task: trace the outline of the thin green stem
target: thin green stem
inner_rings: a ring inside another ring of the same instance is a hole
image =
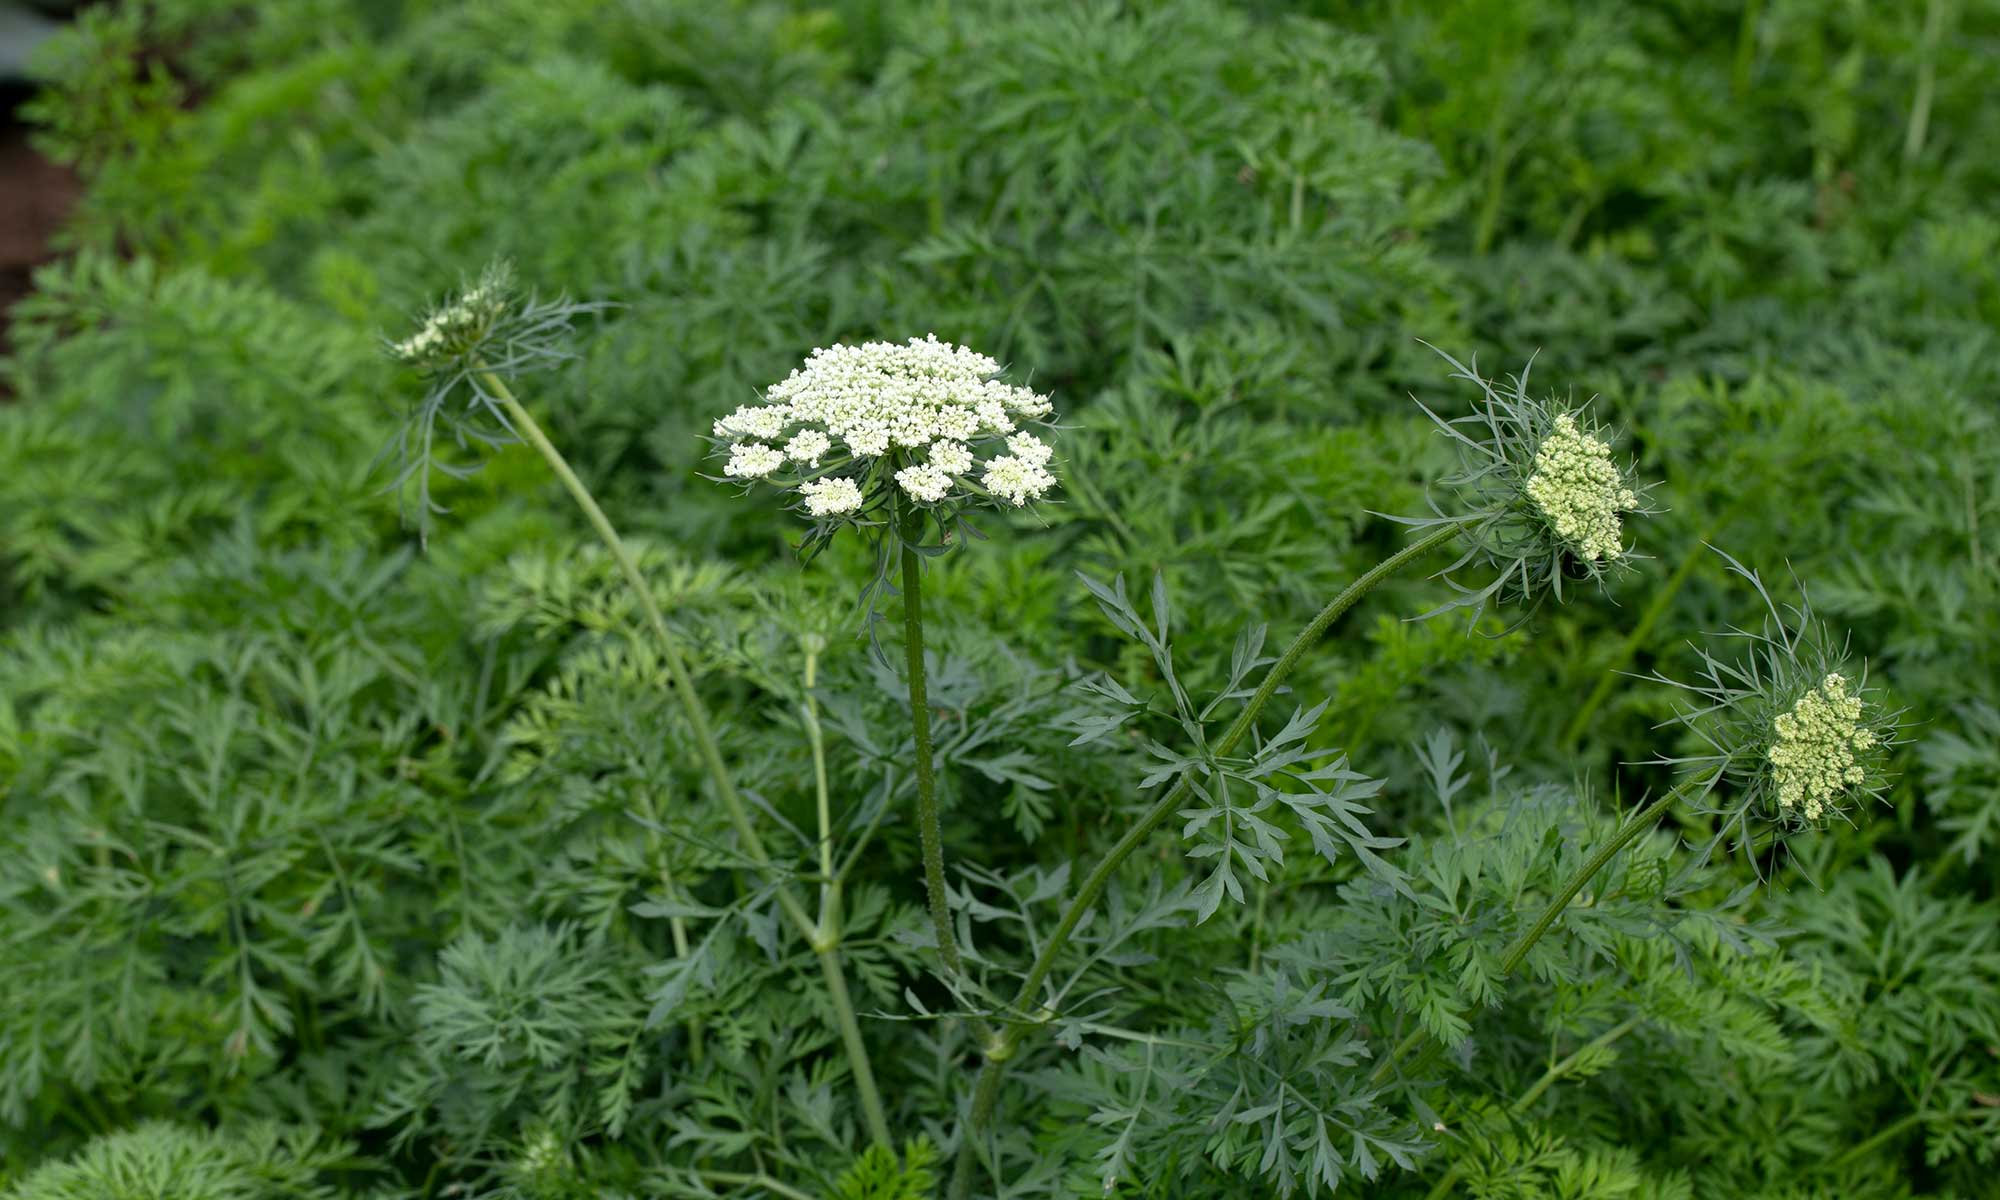
[[[1263,681],[1211,752],[1216,759],[1228,754],[1249,735],[1259,715],[1309,649],[1317,643],[1331,625],[1376,586],[1412,562],[1457,536],[1458,526],[1443,524],[1363,574],[1320,610],[1266,674]],[[1054,968],[1058,956],[1084,915],[1093,907],[1118,869],[1165,819],[1180,808],[1192,785],[1192,776],[1185,774],[1127,830],[1090,872],[1032,964],[1010,1007],[1019,1012],[1035,996]],[[973,1138],[986,1127],[997,1104],[1007,1062],[1028,1030],[1040,1026],[1038,1022],[1030,1026],[1014,1025],[1001,1028],[990,1041],[977,1080],[966,1133],[962,1138],[950,1194],[959,1200],[969,1195]]]
[[[1595,875],[1630,843],[1654,827],[1663,813],[1682,796],[1682,788],[1674,788],[1635,814],[1571,876],[1550,900],[1534,923],[1509,945],[1499,964],[1498,979],[1503,980],[1512,975],[1535,944]],[[1371,1075],[1371,1082],[1378,1084],[1386,1081],[1403,1059],[1427,1040],[1427,1032],[1420,1026],[1402,1039]]]
[[[912,506],[904,517],[901,557],[905,645],[912,730],[915,747],[915,773],[924,876],[929,910],[942,962],[951,978],[962,976],[962,965],[950,914],[945,881],[924,660],[921,561],[912,541],[922,532],[923,513]]]
[[[818,713],[815,693],[818,646],[809,640],[804,661],[805,697],[802,712],[813,759],[821,875],[819,919],[813,943],[829,988],[837,1024],[849,1057],[871,1139],[885,1146],[892,1145],[880,1095],[846,984],[839,956],[843,930],[842,893],[838,880],[834,878],[830,801],[824,735]]]
[[[713,1182],[756,1187],[791,1200],[816,1200],[811,1194],[783,1183],[763,1172],[749,1173],[719,1171],[703,1169],[698,1172],[702,1178]]]
[[[865,1122],[872,1140],[887,1147],[893,1144],[872,1066],[845,981],[837,944],[815,947],[815,952],[821,964],[838,1028],[850,1061],[850,1065],[862,1103]]]
[[[1839,1155],[1828,1160],[1822,1167],[1820,1173],[1832,1173],[1864,1158],[1881,1146],[1906,1133],[1913,1127],[1951,1114],[1944,1112],[1919,1110],[1909,1113],[1860,1142],[1856,1143]]]
[[[1574,712],[1561,734],[1561,743],[1565,748],[1574,746],[1591,719],[1606,699],[1619,674],[1635,655],[1704,556],[1716,525],[1712,523],[1696,536],[1693,544],[1664,585],[1655,591],[1647,607],[1604,667],[1592,691]]]
[[[664,894],[672,901],[679,902],[679,893],[660,832],[661,822],[657,804],[649,788],[644,796],[648,856],[655,865]],[[677,914],[669,919],[671,937],[677,958],[687,958],[690,947],[685,918]]]
[[[1508,1108],[1508,1116],[1517,1118],[1523,1114],[1554,1084],[1575,1070],[1585,1057],[1600,1052],[1640,1025],[1640,1017],[1635,1015],[1608,1030],[1564,1059],[1548,1068],[1540,1078]],[[1454,1163],[1428,1194],[1426,1200],[1440,1200],[1449,1193],[1463,1173],[1463,1160]]]
[[[613,557],[636,596],[654,634],[657,647],[694,736],[697,752],[726,808],[748,855],[762,867],[769,868],[771,858],[748,818],[747,810],[720,752],[705,705],[694,684],[676,638],[669,629],[648,580],[591,493],[504,382],[490,372],[480,372],[480,382],[498,400],[512,428],[540,454],[577,503]],[[779,902],[802,928],[809,929],[812,923],[794,896],[782,888]]]
[[[1922,156],[1935,94],[1937,49],[1942,38],[1947,6],[1946,0],[1928,0],[1919,59],[1917,84],[1907,125],[1903,153],[1906,162],[1915,162]]]
[[[803,717],[813,761],[821,879],[820,904],[822,928],[826,927],[830,911],[837,914],[839,902],[839,884],[834,872],[829,789],[823,728],[819,718],[815,692],[818,645],[810,644],[806,648]]]
[[[1748,0],[1744,7],[1740,21],[1732,73],[1732,91],[1738,97],[1745,95],[1749,88],[1756,57],[1757,43],[1764,5],[1763,0]]]
[[[489,372],[480,372],[480,383],[497,399],[514,430],[542,456],[592,524],[636,594],[658,643],[658,649],[695,738],[697,748],[745,851],[771,885],[779,907],[812,946],[821,965],[858,1088],[862,1093],[873,1138],[891,1145],[869,1061],[858,1028],[841,969],[837,939],[829,944],[769,855],[755,829],[713,735],[713,727],[679,647],[639,566],[585,485],[502,380]]]

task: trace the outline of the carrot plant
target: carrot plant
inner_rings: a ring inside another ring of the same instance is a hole
[[[1453,0],[1428,5],[702,0],[109,0],[80,10],[37,60],[31,136],[83,184],[60,241],[0,341],[0,1197],[1217,1197],[1984,1196],[2000,1136],[2000,611],[1995,254],[1991,5]]]

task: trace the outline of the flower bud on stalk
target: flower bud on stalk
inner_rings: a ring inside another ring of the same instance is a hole
[[[1549,593],[1561,601],[1564,584],[1575,581],[1603,582],[1614,569],[1628,568],[1634,555],[1624,541],[1624,516],[1651,514],[1629,465],[1615,460],[1608,435],[1591,421],[1586,408],[1553,396],[1537,398],[1528,391],[1528,368],[1502,382],[1485,379],[1471,366],[1439,351],[1457,378],[1473,382],[1482,393],[1471,414],[1448,419],[1419,404],[1459,451],[1459,469],[1439,481],[1448,503],[1432,499],[1433,517],[1394,519],[1423,528],[1450,526],[1460,530],[1464,551],[1442,574],[1459,595],[1439,610],[1520,603],[1531,608]],[[1478,588],[1459,585],[1450,575],[1468,566],[1491,570],[1493,579]]]

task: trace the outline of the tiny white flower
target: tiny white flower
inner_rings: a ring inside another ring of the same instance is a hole
[[[782,467],[785,461],[785,455],[772,447],[757,443],[738,443],[731,447],[730,458],[723,471],[727,476],[748,479],[765,477]]]
[[[948,476],[962,476],[969,472],[973,464],[973,456],[969,448],[961,442],[945,440],[932,443],[929,452],[929,463]]]
[[[949,493],[952,483],[950,477],[936,465],[925,464],[904,468],[897,472],[895,478],[904,491],[916,499],[925,503],[936,503]]]
[[[1803,694],[1790,711],[1774,719],[1775,740],[1768,752],[1781,809],[1799,809],[1808,820],[1817,820],[1836,804],[1850,787],[1866,782],[1866,770],[1857,760],[1857,753],[1875,747],[1879,739],[1873,731],[1861,726],[1863,703],[1860,697],[1849,693],[1847,681],[1840,673],[1828,673],[1817,688]]]
[[[1015,426],[1006,404],[998,399],[985,399],[978,402],[974,409],[981,432],[991,435],[1002,435],[1012,432]]]
[[[481,343],[508,310],[511,272],[496,263],[477,286],[463,292],[431,311],[416,332],[404,339],[389,344],[389,352],[395,357],[412,365],[437,367],[468,353]]]
[[[1052,404],[1047,398],[1024,388],[1012,389],[1005,402],[1014,413],[1027,418],[1036,419],[1046,416],[1052,411]]]
[[[714,423],[713,432],[717,438],[751,438],[775,441],[782,433],[788,423],[788,415],[782,406],[740,406],[733,414]]]
[[[785,457],[795,463],[808,466],[817,467],[821,458],[831,447],[831,442],[825,433],[814,429],[806,429],[793,436],[783,449]]]
[[[1004,455],[989,460],[980,481],[986,489],[1016,507],[1022,507],[1028,500],[1038,498],[1056,483],[1054,479],[1044,468],[1013,455]]]
[[[978,435],[980,428],[979,416],[972,408],[948,404],[937,412],[934,424],[938,436],[943,439],[962,441],[970,440]]]
[[[890,439],[890,431],[885,425],[877,424],[855,426],[845,434],[844,439],[852,452],[858,457],[879,457],[888,451]]]
[[[810,515],[817,517],[850,513],[861,507],[863,497],[859,487],[852,478],[832,478],[806,482],[798,488]]]
[[[887,497],[905,496],[920,504],[995,503],[1020,507],[1057,485],[1048,468],[1054,453],[1041,439],[1022,430],[1022,423],[1048,416],[1054,410],[1047,398],[999,379],[996,360],[931,336],[900,343],[875,342],[819,348],[784,380],[767,389],[762,404],[745,405],[712,424],[715,436],[730,448],[725,474],[738,479],[767,478],[780,487],[797,489],[807,511],[817,518],[848,513]],[[844,478],[831,481],[808,480],[830,458]]]
[[[1008,438],[1007,444],[1010,451],[1014,456],[1035,467],[1045,467],[1053,456],[1053,450],[1032,433],[1020,432]]]

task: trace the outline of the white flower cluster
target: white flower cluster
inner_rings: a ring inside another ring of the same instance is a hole
[[[1046,396],[995,379],[1000,369],[995,359],[929,336],[906,343],[876,342],[816,349],[804,365],[767,391],[764,404],[744,406],[713,424],[714,435],[728,444],[724,475],[749,481],[862,463],[863,469],[838,478],[804,479],[797,486],[810,516],[855,512],[865,499],[856,478],[866,475],[874,460],[895,460],[894,484],[911,499],[927,505],[982,492],[1017,507],[1046,494],[1057,482],[1048,467],[1054,451],[1019,424],[1047,417],[1053,409]],[[978,451],[1004,437],[1007,448],[980,461]]]
[[[1627,488],[1606,442],[1585,432],[1569,413],[1556,416],[1554,427],[1538,449],[1525,492],[1551,524],[1558,536],[1582,559],[1594,563],[1622,555],[1620,513],[1638,508],[1638,496]]]
[[[1774,718],[1776,740],[1767,753],[1776,783],[1779,806],[1786,811],[1800,810],[1808,820],[1818,820],[1849,786],[1864,783],[1866,773],[1856,760],[1857,753],[1873,748],[1879,742],[1876,733],[1859,725],[1863,707],[1860,697],[1849,694],[1844,676],[1834,672],[1799,699],[1790,712]]]
[[[505,310],[508,302],[506,276],[489,273],[479,284],[430,314],[418,331],[407,338],[391,344],[390,351],[396,358],[411,364],[431,364],[450,360],[475,345]]]

